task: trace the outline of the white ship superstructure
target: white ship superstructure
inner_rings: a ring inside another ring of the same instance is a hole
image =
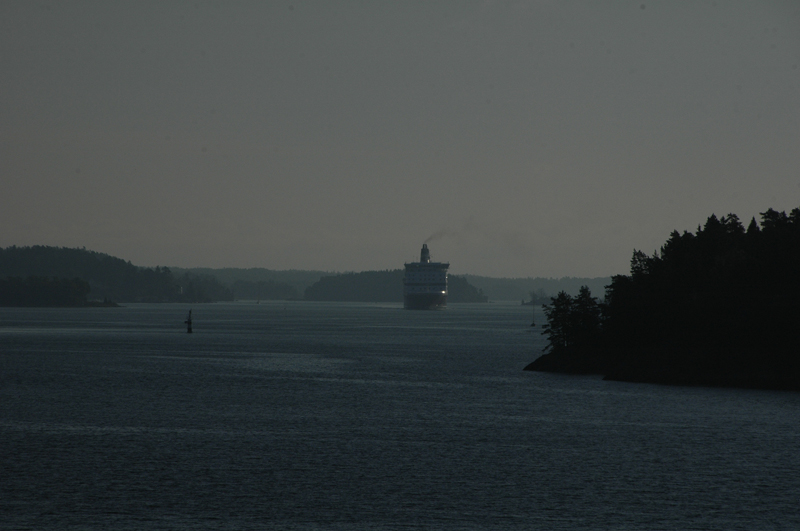
[[[404,308],[409,309],[437,309],[446,307],[447,295],[447,271],[450,263],[431,262],[427,244],[423,244],[419,262],[406,263],[403,289],[404,299]]]

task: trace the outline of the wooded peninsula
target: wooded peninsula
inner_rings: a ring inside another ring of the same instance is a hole
[[[713,214],[695,233],[674,231],[659,251],[650,256],[638,250],[633,253],[630,274],[613,276],[601,302],[584,287],[576,297],[561,292],[543,307],[548,321],[543,330],[549,341],[546,353],[525,368],[530,370],[603,375],[606,379],[670,384],[725,386],[800,390],[800,354],[798,346],[798,326],[800,310],[800,207],[787,214],[770,209],[762,214],[760,224],[753,218],[746,229],[734,213],[718,218]]]

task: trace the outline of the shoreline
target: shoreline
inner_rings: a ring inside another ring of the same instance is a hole
[[[797,368],[785,368],[762,366],[752,359],[735,365],[718,365],[722,369],[716,370],[697,362],[696,351],[686,351],[680,354],[673,353],[672,359],[654,359],[626,356],[618,363],[607,363],[609,352],[601,350],[579,350],[573,349],[544,354],[523,368],[527,371],[582,375],[593,374],[603,376],[602,380],[677,386],[718,387],[783,391],[800,391],[800,375]],[[670,352],[659,349],[657,355],[666,355]]]

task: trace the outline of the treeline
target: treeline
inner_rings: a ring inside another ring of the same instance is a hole
[[[733,213],[718,219],[714,214],[695,232],[673,233],[659,251],[650,256],[640,251],[633,252],[630,275],[613,276],[602,302],[592,297],[588,289],[573,297],[561,293],[544,309],[549,320],[544,332],[549,338],[548,352],[528,367],[533,370],[558,370],[570,372],[598,372],[610,379],[669,383],[800,389],[800,352],[797,341],[797,331],[800,318],[800,209],[794,209],[788,214],[771,209],[761,214],[761,225],[753,218],[746,229]]]
[[[530,292],[529,295],[530,299],[526,301],[523,298],[522,303],[524,305],[543,305],[548,303],[551,299],[545,291],[541,288]],[[584,288],[588,289],[588,286],[581,286],[580,290]],[[560,292],[566,293],[564,290],[560,290]]]
[[[231,288],[236,299],[300,299],[306,288],[318,281],[322,276],[329,276],[333,273],[328,272],[308,270],[285,270],[281,271],[261,268],[185,268],[171,267],[172,271],[177,274],[189,273],[195,275],[206,275],[215,277],[219,282]]]
[[[448,302],[461,303],[479,302],[483,303],[488,302],[488,296],[484,294],[483,290],[470,284],[465,277],[457,275],[448,275]]]
[[[355,273],[345,273],[332,276],[325,276],[305,290],[304,299],[311,301],[388,302],[402,301],[402,285],[404,272],[400,270],[387,270],[383,271],[370,271]]]
[[[238,280],[232,283],[231,288],[236,299],[245,300],[296,300],[300,298],[298,290],[293,286],[284,282],[279,282],[271,280],[261,281],[252,281]]]
[[[82,249],[41,246],[23,247],[13,246],[0,250],[0,278],[15,278],[9,285],[17,286],[24,278],[29,286],[40,285],[42,278],[77,279],[90,287],[83,300],[126,302],[212,302],[238,299],[391,302],[402,301],[403,270],[372,271],[323,276],[320,272],[289,271],[278,272],[262,269],[176,269],[179,275],[166,267],[140,267],[110,255]],[[449,279],[449,302],[484,302],[488,299],[481,290],[471,285],[465,278],[451,275]],[[15,305],[51,305],[55,303],[44,303],[42,293],[14,288],[14,295],[7,300],[16,300]],[[48,288],[58,300],[56,284],[49,282]],[[286,281],[268,279],[264,277],[282,278]],[[224,283],[217,276],[225,278],[228,282]]]
[[[42,307],[40,306],[69,307],[84,306],[88,303],[86,298],[90,290],[89,284],[85,281],[78,278],[71,279],[61,278],[51,278],[31,276],[26,278],[16,277],[9,277],[5,279],[0,279],[0,306],[11,306],[16,307],[25,306]]]
[[[540,304],[549,301],[549,297],[562,291],[576,296],[582,286],[586,286],[596,293],[602,293],[605,288],[611,281],[611,277],[593,277],[589,278],[573,277],[547,278],[539,277],[517,278],[495,278],[468,274],[464,276],[470,284],[480,289],[493,301],[521,301],[530,302],[532,295],[535,300],[535,304]]]
[[[21,247],[13,246],[0,250],[0,277],[81,279],[89,285],[88,298],[95,300],[108,300],[116,302],[205,302],[233,299],[232,291],[210,275],[199,275],[187,273],[175,275],[166,267],[138,267],[121,259],[105,254],[82,249],[43,246]]]
[[[171,267],[172,272],[179,275],[185,273],[213,276],[222,284],[231,288],[236,299],[270,300],[302,299],[306,289],[324,277],[336,276],[341,273],[310,270],[274,270],[263,268],[185,268]],[[549,301],[550,296],[562,291],[575,295],[584,284],[594,292],[601,293],[611,281],[610,277],[581,278],[577,277],[545,278],[539,277],[517,278],[496,278],[466,274],[458,276],[463,278],[472,286],[481,291],[490,299],[508,301],[512,300],[529,302],[533,293],[536,305]]]
[[[391,302],[403,302],[403,284],[404,270],[369,271],[356,273],[346,273],[333,276],[325,276],[305,290],[304,299],[315,301]],[[448,302],[486,302],[487,298],[482,291],[470,284],[463,276],[448,275]]]

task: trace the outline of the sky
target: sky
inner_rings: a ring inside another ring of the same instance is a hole
[[[788,211],[800,206],[800,1],[606,1],[585,0],[344,2],[328,1],[2,1],[0,11],[0,247],[38,245],[80,247],[117,256],[140,266],[225,267],[351,271],[396,269],[419,258],[420,246],[427,241],[433,261],[451,262],[451,273],[509,277],[596,277],[628,273],[633,249],[654,253],[674,230],[694,232],[710,215],[736,214],[746,223],[769,208]]]

